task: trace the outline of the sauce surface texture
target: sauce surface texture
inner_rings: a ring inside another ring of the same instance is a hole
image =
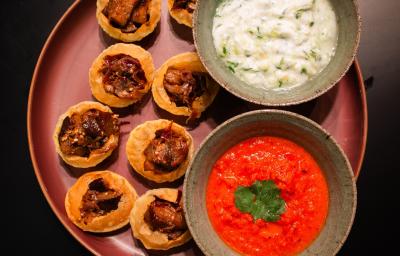
[[[328,64],[336,49],[338,33],[338,28],[335,13],[329,0],[225,0],[217,7],[213,22],[213,40],[218,55],[232,73],[250,86],[263,89],[277,89],[297,86],[312,78],[324,69]]]
[[[225,243],[235,250],[244,255],[293,255],[305,249],[318,235],[325,222],[328,209],[328,188],[324,177],[318,165],[311,155],[298,145],[286,139],[275,137],[266,136],[264,137],[255,137],[241,142],[224,153],[215,163],[208,182],[206,194],[206,201],[209,218],[216,232]],[[286,209],[277,222],[267,222],[261,219],[254,222],[250,214],[240,212],[235,206],[234,193],[238,186],[249,186],[258,180],[270,180],[274,181],[281,191],[281,195],[286,203]]]

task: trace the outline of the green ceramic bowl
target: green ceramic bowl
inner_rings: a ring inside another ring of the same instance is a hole
[[[290,112],[278,110],[257,110],[237,116],[227,121],[214,130],[203,142],[191,163],[185,178],[183,195],[186,220],[193,238],[206,255],[239,255],[222,241],[214,230],[208,217],[206,206],[206,188],[209,176],[214,164],[219,157],[230,148],[242,141],[251,137],[267,135],[281,137],[291,140],[306,149],[314,158],[322,169],[328,185],[329,195],[329,208],[326,222],[320,234],[308,248],[299,255],[306,256],[318,256],[335,255],[343,244],[352,226],[356,208],[356,188],[355,181],[351,167],[343,151],[329,134],[314,122],[302,116]]]
[[[196,9],[193,16],[193,26],[194,42],[201,60],[209,73],[219,84],[233,94],[243,99],[251,102],[268,106],[280,106],[297,104],[305,102],[320,96],[334,86],[344,75],[352,63],[356,55],[360,37],[360,31],[361,23],[356,0],[330,0],[334,8],[338,23],[338,44],[335,54],[326,68],[316,76],[310,80],[299,86],[283,90],[270,89],[268,90],[251,87],[231,73],[225,66],[217,55],[213,42],[212,31],[213,19],[217,5],[222,1],[214,0],[198,0]]]

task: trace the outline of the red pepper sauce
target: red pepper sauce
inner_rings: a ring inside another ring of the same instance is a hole
[[[316,238],[325,222],[328,209],[328,188],[324,177],[318,165],[311,155],[298,145],[283,138],[265,136],[252,138],[244,141],[229,149],[215,164],[209,178],[206,194],[206,199],[208,214],[214,228],[222,240],[233,249],[244,255],[267,255],[271,256],[284,255],[293,255],[302,251]],[[250,214],[240,212],[235,206],[234,195],[237,186],[250,186],[257,180],[268,180],[272,179],[281,190],[281,195],[286,203],[286,209],[277,222],[267,222],[261,219],[254,222]]]

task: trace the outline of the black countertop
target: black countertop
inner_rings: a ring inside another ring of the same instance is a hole
[[[2,3],[0,9],[1,55],[0,59],[3,94],[1,102],[2,158],[3,167],[1,171],[1,183],[5,184],[6,196],[2,209],[6,230],[2,233],[6,237],[1,242],[4,251],[11,249],[14,254],[30,253],[35,254],[81,255],[90,254],[66,230],[53,213],[46,201],[37,182],[29,156],[26,128],[26,114],[30,83],[37,58],[46,39],[54,25],[73,1],[69,0],[15,0]],[[397,236],[399,200],[397,189],[400,169],[396,161],[399,155],[400,135],[399,111],[400,107],[400,84],[396,76],[400,74],[400,27],[400,0],[359,0],[360,9],[363,22],[361,43],[358,56],[364,76],[369,86],[367,93],[369,118],[369,127],[367,148],[363,166],[357,183],[358,191],[358,206],[354,225],[348,238],[339,255],[392,255],[397,249]]]

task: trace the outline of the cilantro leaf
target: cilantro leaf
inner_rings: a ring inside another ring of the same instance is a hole
[[[285,209],[285,202],[280,195],[280,190],[272,180],[255,181],[252,185],[248,187],[242,186],[238,186],[234,194],[235,198],[235,206],[242,212],[251,214],[255,220],[260,219],[270,222],[274,222],[280,220],[280,215],[284,213]]]
[[[236,189],[235,194],[235,205],[240,211],[245,212],[246,210],[251,208],[255,198],[255,195],[246,187],[240,186]]]

